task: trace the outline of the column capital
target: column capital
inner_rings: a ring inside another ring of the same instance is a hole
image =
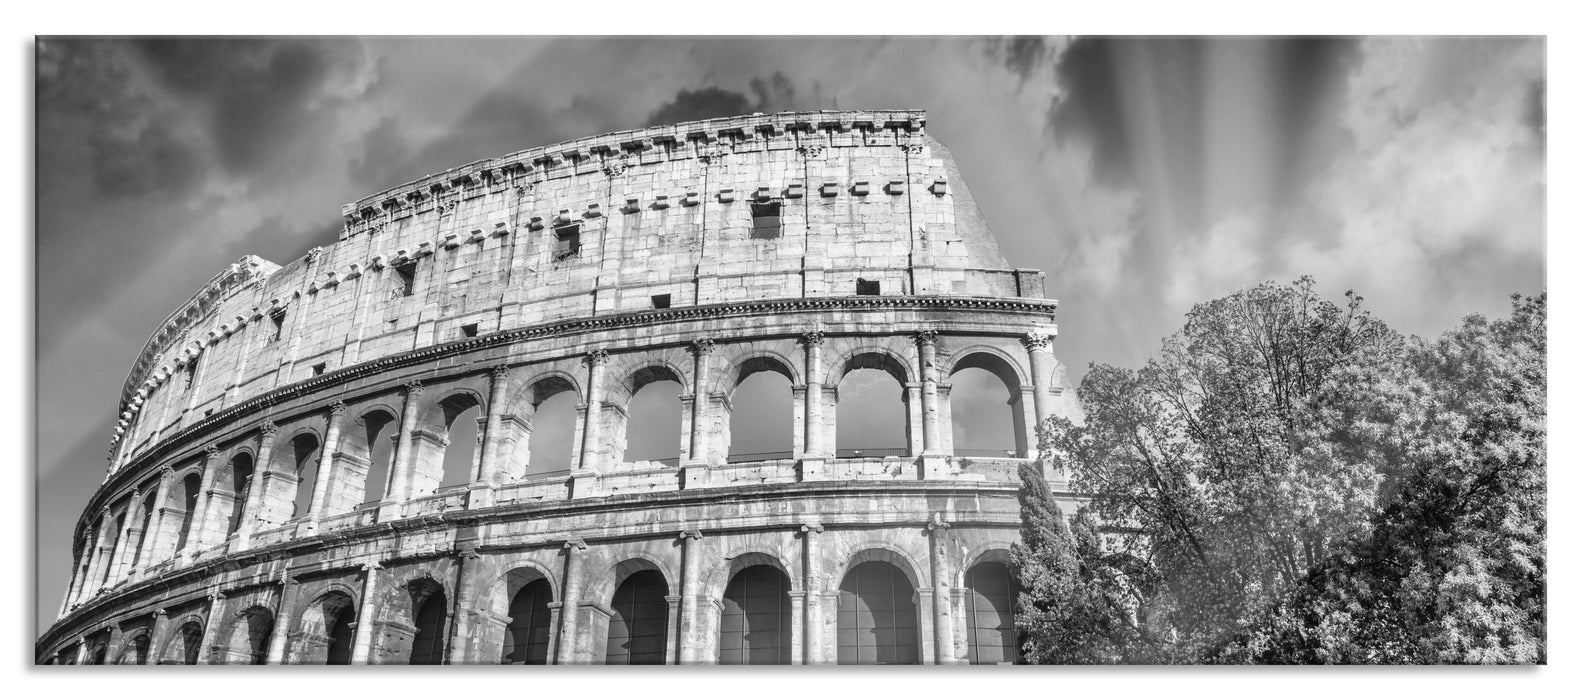
[[[265,420],[260,426],[260,435],[266,439],[274,436],[278,431],[278,426],[272,421]]]
[[[408,397],[419,396],[423,391],[424,387],[421,380],[411,380],[402,384],[402,386]]]
[[[205,445],[203,449],[207,458],[214,458],[221,452],[220,447],[216,444],[212,444]]]
[[[165,607],[161,607],[154,610],[154,614],[158,617],[168,617],[168,612]]]
[[[477,559],[481,557],[475,546],[470,545],[456,550],[456,556],[466,560]]]
[[[1052,331],[1034,330],[1025,334],[1021,340],[1022,344],[1026,347],[1029,352],[1043,352],[1047,353],[1052,352],[1051,343],[1056,334]]]
[[[344,414],[347,408],[346,404],[340,400],[336,400],[329,405],[329,411],[331,416],[338,416]]]
[[[131,500],[136,501],[141,494],[141,489],[134,486],[130,491]]]
[[[934,345],[939,334],[937,330],[929,329],[917,331],[914,335],[914,341],[921,346],[930,346]]]
[[[810,347],[823,345],[825,338],[825,334],[820,330],[814,330],[804,332],[800,337],[799,342],[804,345]]]
[[[699,356],[710,354],[714,351],[715,347],[714,339],[708,338],[698,338],[693,340],[690,349],[693,354]]]
[[[586,353],[582,360],[585,365],[592,367],[604,364],[608,361],[608,352],[603,349],[596,349]]]
[[[587,543],[580,537],[567,539],[563,544],[563,548],[569,550],[587,550]]]
[[[365,572],[375,572],[384,568],[380,562],[376,561],[372,562],[366,563],[361,566],[361,570]]]
[[[925,527],[931,533],[942,531],[951,527],[951,524],[945,521],[942,512],[935,512]]]
[[[504,364],[492,366],[489,371],[492,382],[498,382],[509,378],[511,371],[511,367]]]
[[[164,465],[159,468],[159,472],[162,478],[168,479],[174,477],[175,471],[170,465]]]
[[[805,523],[800,526],[799,530],[804,533],[822,533],[825,528],[821,523]]]
[[[699,530],[683,530],[678,535],[678,539],[687,540],[685,539],[698,540],[703,539],[703,533]]]

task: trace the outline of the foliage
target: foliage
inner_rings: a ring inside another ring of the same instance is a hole
[[[1040,445],[1052,468],[1064,469],[1108,534],[1105,541],[1048,524],[1038,481],[1024,475],[1024,529],[1019,571],[1026,592],[1017,615],[1029,661],[1039,662],[1529,662],[1543,655],[1544,297],[1520,302],[1513,320],[1491,323],[1477,316],[1436,342],[1405,341],[1361,309],[1361,298],[1348,292],[1344,309],[1316,296],[1311,278],[1288,285],[1266,284],[1194,307],[1185,324],[1141,370],[1093,366],[1078,392],[1087,416],[1084,426],[1052,418]]]

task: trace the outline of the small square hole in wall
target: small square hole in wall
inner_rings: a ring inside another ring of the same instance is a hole
[[[399,295],[404,297],[413,295],[415,290],[415,278],[417,262],[409,262],[394,268],[397,273],[396,284]]]
[[[269,317],[272,324],[272,333],[268,341],[272,343],[280,340],[282,334],[286,311],[283,309],[279,309],[270,313]]]
[[[319,363],[312,366],[312,376],[318,376],[324,374],[327,369],[327,363]]]
[[[205,409],[204,414],[205,417],[210,417],[213,413],[214,409],[210,408],[212,409]]]
[[[759,239],[772,239],[781,237],[781,203],[777,201],[750,204],[753,225],[750,238]]]
[[[472,338],[477,336],[478,332],[478,324],[474,323],[475,324],[466,324],[461,327],[461,333],[464,338]]]
[[[856,295],[873,296],[880,295],[880,282],[877,280],[868,280],[859,278],[856,283]]]
[[[652,308],[657,309],[663,309],[670,308],[671,302],[671,294],[658,294],[651,296]]]
[[[554,229],[556,238],[553,256],[555,261],[564,260],[578,255],[580,251],[580,227],[576,224],[568,224]]]

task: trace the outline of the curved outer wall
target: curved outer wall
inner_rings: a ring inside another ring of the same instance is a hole
[[[917,659],[951,664],[971,657],[965,572],[978,561],[1003,561],[1017,531],[1016,466],[1034,457],[1033,425],[1049,415],[1081,416],[1052,348],[1055,302],[1043,298],[1042,272],[1008,267],[944,147],[926,133],[922,111],[790,113],[721,119],[600,136],[474,163],[346,205],[340,241],[281,266],[250,256],[218,275],[154,332],[127,380],[106,478],[77,523],[72,581],[57,621],[36,643],[38,662],[315,663],[342,652],[354,663],[407,663],[414,645],[432,644],[448,663],[499,663],[516,592],[537,579],[549,584],[548,662],[603,662],[615,590],[630,573],[657,570],[665,585],[664,661],[709,664],[720,658],[721,597],[732,576],[755,563],[775,567],[789,579],[790,662],[836,662],[840,586],[847,571],[865,561],[888,561],[916,588]],[[891,456],[841,454],[834,448],[840,377],[858,368],[885,369],[902,384],[908,444]],[[970,459],[953,455],[947,382],[958,367],[985,367],[1005,381],[1015,407],[1016,456]],[[779,372],[793,384],[792,453],[730,460],[731,391],[755,371]],[[663,378],[683,386],[680,442],[674,459],[626,460],[627,402],[645,383]],[[563,390],[578,397],[570,469],[544,472],[529,464],[536,407]],[[481,416],[467,484],[439,486],[454,415],[474,405]],[[391,426],[393,453],[383,499],[366,500],[370,425]],[[336,652],[332,620],[355,614],[355,637]],[[419,615],[429,600],[445,600],[444,630]],[[311,493],[307,508],[292,509],[296,493]]]

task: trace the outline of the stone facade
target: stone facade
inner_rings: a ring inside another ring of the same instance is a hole
[[[283,266],[249,256],[216,277],[154,332],[127,380],[105,481],[78,521],[73,578],[58,619],[35,647],[39,663],[710,663],[749,660],[810,664],[862,661],[952,663],[999,658],[980,651],[1001,571],[1017,527],[1016,467],[1034,456],[1037,420],[1081,413],[1053,351],[1055,301],[1043,299],[1043,273],[1007,266],[944,146],[927,134],[922,111],[759,114],[604,135],[474,163],[346,205],[340,241]],[[840,378],[854,369],[883,369],[902,386],[908,444],[891,455],[848,455],[834,449]],[[953,449],[948,379],[961,367],[986,369],[1005,382],[1018,446],[1007,457],[962,457]],[[791,454],[733,458],[729,421],[734,389],[756,372],[780,373],[792,386]],[[646,383],[670,380],[683,387],[680,437],[674,459],[626,459],[627,404]],[[547,471],[532,464],[535,412],[563,391],[577,397],[569,467]],[[470,409],[479,415],[476,445],[453,445],[451,432]],[[446,454],[469,449],[469,475],[447,485]]]

